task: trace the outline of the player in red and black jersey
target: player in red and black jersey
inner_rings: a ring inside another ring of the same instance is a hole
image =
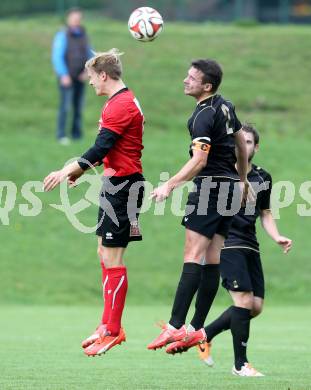
[[[132,92],[125,86],[121,78],[122,72],[122,65],[120,59],[120,54],[115,48],[108,52],[97,54],[86,63],[86,68],[90,83],[98,96],[108,96],[108,100],[103,109],[99,123],[99,132],[93,146],[76,161],[55,172],[50,173],[44,180],[44,187],[46,191],[52,190],[62,181],[66,179],[72,185],[89,167],[104,163],[103,187],[100,196],[100,202],[97,231],[98,239],[98,252],[101,264],[104,301],[104,309],[101,322],[94,333],[81,343],[85,353],[90,356],[99,355],[125,340],[125,334],[121,326],[121,319],[127,291],[127,270],[123,262],[124,252],[129,242],[142,239],[138,223],[139,212],[142,204],[144,189],[141,160],[144,117],[139,104]]]
[[[246,140],[248,155],[248,179],[256,194],[256,202],[242,207],[234,217],[221,253],[220,270],[223,287],[227,289],[231,296],[234,303],[213,322],[204,328],[206,341],[198,347],[200,356],[209,366],[213,364],[210,353],[210,344],[212,339],[222,331],[230,329],[232,333],[235,361],[232,371],[234,375],[254,377],[263,376],[248,361],[246,351],[250,328],[250,320],[260,314],[263,307],[265,291],[264,275],[260,255],[259,245],[256,235],[256,220],[260,218],[263,228],[268,234],[286,253],[291,249],[292,241],[288,238],[280,235],[270,209],[270,197],[272,186],[272,179],[270,174],[263,169],[253,164],[252,160],[259,147],[259,135],[254,127],[246,124],[242,128]],[[195,328],[197,323],[201,324],[205,320],[209,307],[196,308],[191,324]],[[182,342],[171,345],[176,351],[183,352],[193,345],[191,336],[186,343]]]
[[[210,307],[218,290],[220,251],[232,220],[232,215],[228,215],[224,210],[220,210],[218,206],[224,192],[224,184],[228,189],[226,203],[232,200],[235,183],[240,180],[244,199],[250,186],[247,180],[247,154],[245,140],[241,130],[241,124],[236,116],[234,106],[217,93],[218,88],[222,79],[222,70],[219,64],[213,60],[199,60],[193,61],[184,82],[184,88],[185,94],[194,97],[197,102],[196,108],[188,122],[188,127],[191,139],[191,158],[178,173],[161,186],[154,190],[153,195],[156,201],[161,201],[168,197],[171,192],[186,181],[194,179],[194,190],[189,194],[185,216],[182,222],[186,229],[183,272],[177,289],[169,323],[165,325],[161,334],[153,342],[148,345],[148,349],[156,349],[183,338],[188,332],[184,324],[193,297],[198,290],[196,306]],[[203,259],[207,259],[207,265],[202,264]],[[237,199],[240,207],[240,194]],[[237,169],[234,167],[237,161]]]

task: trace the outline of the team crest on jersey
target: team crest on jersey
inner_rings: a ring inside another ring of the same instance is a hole
[[[233,281],[233,286],[235,289],[239,288],[239,286],[236,280]]]

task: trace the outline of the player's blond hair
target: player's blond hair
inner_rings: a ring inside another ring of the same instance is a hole
[[[101,52],[95,53],[95,55],[87,61],[85,65],[86,69],[93,69],[96,73],[100,74],[101,72],[105,72],[109,77],[115,80],[120,80],[122,73],[122,64],[120,58],[121,55],[124,55],[118,49],[114,48],[106,52]]]

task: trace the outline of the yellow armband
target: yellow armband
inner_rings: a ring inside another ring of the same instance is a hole
[[[204,142],[194,140],[191,145],[191,150],[200,150],[208,154],[210,150],[211,146],[211,145]]]

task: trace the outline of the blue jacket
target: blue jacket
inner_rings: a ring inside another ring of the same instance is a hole
[[[67,47],[67,37],[66,30],[62,30],[57,32],[54,38],[52,49],[52,62],[54,70],[58,77],[64,76],[65,75],[69,75],[69,73],[65,58]],[[91,48],[92,47],[88,47],[88,59],[92,57],[94,54]],[[75,32],[79,34],[79,29]]]

